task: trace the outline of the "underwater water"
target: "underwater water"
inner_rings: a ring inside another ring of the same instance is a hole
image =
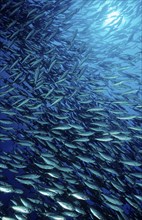
[[[35,0],[0,0],[0,7],[0,135],[0,220],[42,220],[47,219],[66,220],[142,220],[142,88],[142,0],[136,0]]]

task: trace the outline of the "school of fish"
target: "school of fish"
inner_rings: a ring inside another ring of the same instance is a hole
[[[141,18],[142,10],[140,1],[128,0],[51,0],[47,1],[9,0],[1,0],[0,7],[0,87],[0,220],[42,220],[46,219],[67,220],[140,220],[142,216],[142,89],[142,65],[141,61],[142,55]]]

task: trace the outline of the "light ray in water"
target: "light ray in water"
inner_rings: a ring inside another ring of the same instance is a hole
[[[121,13],[119,12],[121,11],[115,11],[109,10],[112,12],[108,13],[108,14],[105,21],[104,22],[104,26],[112,26],[116,25],[116,27],[124,24],[125,23],[125,19]]]

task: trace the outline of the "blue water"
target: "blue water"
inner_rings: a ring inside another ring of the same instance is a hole
[[[141,0],[82,0],[60,1],[56,0],[46,1],[6,1],[2,0],[0,12],[1,21],[0,28],[1,32],[0,37],[0,68],[0,114],[0,164],[4,164],[7,168],[0,167],[0,186],[10,185],[15,190],[9,194],[0,190],[0,218],[4,220],[4,216],[18,219],[17,214],[23,219],[35,220],[42,219],[57,219],[50,214],[60,215],[62,219],[97,219],[90,210],[90,206],[103,215],[100,219],[119,219],[140,220],[142,216],[142,199],[135,196],[142,196],[141,182],[142,166],[142,55],[142,4]],[[43,163],[41,155],[44,151],[53,154],[53,160],[59,164],[58,168],[43,170],[36,166],[36,163]],[[23,205],[20,198],[29,199],[39,199],[39,205],[31,202],[32,208],[29,213],[24,215],[13,210],[12,205]],[[64,213],[65,209],[58,204],[57,200],[64,200],[83,210],[81,214],[73,209],[77,217],[68,217]],[[37,191],[43,188],[57,187],[53,184],[58,184],[64,187],[64,192],[53,197],[42,195]],[[17,176],[32,173],[40,175],[38,181],[32,179],[34,187],[25,185],[16,180]],[[76,124],[82,126],[84,132],[94,131],[94,135],[89,136],[89,141],[75,141],[79,136],[80,129],[72,127]],[[102,195],[114,196],[123,204],[118,206],[122,211],[116,211],[106,199]],[[73,191],[85,194],[89,199],[82,200],[75,198],[71,195]],[[71,125],[72,129],[54,131],[54,127],[65,124]],[[124,141],[109,133],[117,131],[129,138]],[[115,161],[110,161],[100,156],[100,151],[112,157]],[[89,163],[79,159],[79,155],[92,159],[95,163]],[[126,160],[134,161],[140,164],[135,166],[122,164]],[[35,135],[49,136],[52,140],[44,141]],[[99,141],[96,139],[110,136],[111,140],[106,142]],[[60,170],[61,167],[71,168],[72,172],[65,172]],[[88,112],[93,108],[104,108],[99,112]],[[66,147],[65,142],[78,146],[76,148]],[[24,168],[14,168],[14,164],[24,165]],[[86,182],[95,185],[96,189],[87,186]],[[55,173],[58,177],[49,176],[49,171]],[[112,168],[116,173],[105,170],[105,168]],[[22,162],[14,156],[19,156],[23,158]],[[98,175],[91,172],[90,168],[99,173]],[[125,120],[120,117],[133,117]],[[23,190],[16,194],[15,189]],[[25,104],[20,103],[29,98]],[[48,217],[43,214],[48,211]],[[100,125],[92,125],[96,122]],[[133,176],[136,172],[139,176]],[[64,115],[65,119],[59,118]],[[74,180],[72,184],[69,179]],[[105,126],[100,124],[105,122]]]

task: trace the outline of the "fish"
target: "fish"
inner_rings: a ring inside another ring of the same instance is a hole
[[[57,202],[58,204],[66,210],[70,210],[71,211],[75,209],[73,208],[72,204],[66,202],[58,201]]]
[[[142,136],[141,121],[142,117],[141,86],[141,29],[141,6],[139,1],[116,1],[82,0],[60,1],[56,0],[44,1],[19,1],[1,0],[0,17],[1,15],[0,38],[1,57],[0,72],[0,194],[0,219],[18,219],[22,220],[27,219],[101,219],[125,219],[141,219],[142,213],[142,192],[141,188],[142,170],[142,151],[141,142]]]
[[[100,212],[92,207],[90,207],[90,211],[93,215],[95,218],[96,216],[96,218],[101,220],[102,218],[102,220],[105,219]]]
[[[13,209],[18,212],[21,213],[25,213],[26,214],[30,213],[29,209],[24,206],[12,206],[12,210]]]
[[[13,192],[13,188],[10,186],[5,186],[1,185],[0,188],[0,192],[8,193],[12,193]]]

